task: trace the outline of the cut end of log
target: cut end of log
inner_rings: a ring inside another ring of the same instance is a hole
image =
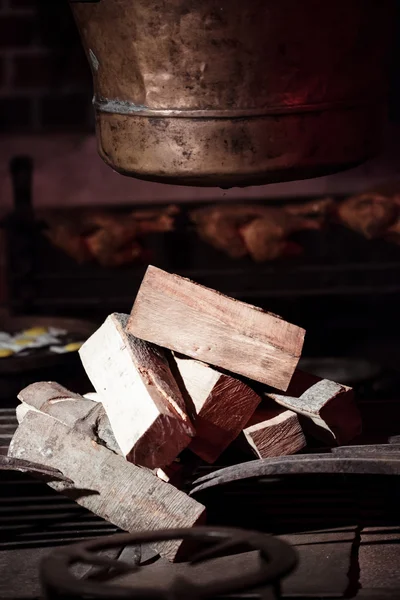
[[[244,430],[244,434],[248,442],[259,458],[264,458],[294,454],[306,447],[306,440],[297,415],[291,411],[278,408],[274,409],[268,408],[259,408],[255,413],[247,426]]]
[[[178,435],[176,429],[176,418],[165,415],[159,415],[154,421],[151,427],[141,437],[129,454],[126,455],[126,459],[134,464],[144,466],[150,469],[155,469],[159,467],[164,467],[172,463],[177,456],[189,445],[192,439],[191,437],[181,432]]]

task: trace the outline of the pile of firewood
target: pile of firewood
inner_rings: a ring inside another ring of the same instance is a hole
[[[224,451],[240,437],[248,452],[256,459],[297,453],[306,447],[306,434],[331,444],[346,444],[361,432],[361,419],[350,388],[300,372],[296,369],[302,350],[305,331],[277,316],[156,268],[149,266],[130,315],[112,314],[81,348],[79,356],[96,392],[81,396],[51,382],[35,383],[20,392],[17,413],[19,425],[9,448],[9,457],[28,460],[59,471],[69,480],[49,482],[52,487],[71,497],[81,505],[125,530],[190,527],[205,520],[205,507],[174,485],[187,453],[199,463],[215,463]],[[172,560],[176,560],[182,547],[179,541],[158,544],[157,551]]]

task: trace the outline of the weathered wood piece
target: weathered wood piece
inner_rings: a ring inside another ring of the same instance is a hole
[[[193,403],[196,415],[196,435],[190,445],[190,449],[201,458],[209,463],[215,462],[220,455],[239,434],[250,418],[261,401],[260,396],[244,383],[201,362],[175,355],[175,359],[180,378]]]
[[[143,280],[131,313],[127,328],[130,333],[138,337],[204,362],[272,386],[280,390],[286,390],[301,354],[305,334],[304,330],[258,308],[231,298],[179,276],[167,273],[153,266],[149,266]]]
[[[256,455],[260,458],[264,458],[294,454],[303,449],[306,445],[306,440],[296,412],[279,408],[261,406],[256,411],[243,431],[248,442]]]
[[[77,422],[86,417],[97,405],[89,400],[67,389],[55,382],[47,381],[49,382],[37,382],[30,385],[23,389],[17,396],[19,400],[27,406],[50,415],[59,420],[69,427],[73,427]]]
[[[361,415],[354,400],[354,396],[352,388],[328,380],[322,379],[310,387],[298,397],[273,393],[267,393],[267,396],[282,406],[297,413],[303,417],[300,421],[304,429],[322,441],[335,441],[339,445],[346,444],[360,434],[362,429]]]
[[[195,432],[194,428],[187,414],[184,400],[169,367],[168,362],[162,350],[127,333],[126,328],[127,316],[114,313],[108,317],[104,323],[85,343],[79,351],[82,362],[88,376],[100,397],[108,416],[116,439],[123,453],[129,461],[153,469],[170,464],[184,448],[188,446]]]
[[[205,519],[205,508],[182,492],[163,482],[147,470],[132,464],[86,436],[45,414],[30,411],[21,422],[11,442],[8,455],[17,458],[28,458],[46,466],[60,469],[75,485],[51,483],[51,487],[74,499],[77,503],[122,529],[130,532],[146,529],[192,527]],[[178,558],[180,542],[173,541],[159,544],[157,548],[160,554],[171,560]]]
[[[21,403],[16,410],[17,419],[20,424],[27,413],[31,410],[52,416],[69,427],[73,427],[88,435],[97,441],[103,442],[111,451],[121,454],[121,451],[117,443],[105,410],[101,403],[89,400],[67,389],[55,382],[37,382],[26,387],[17,395]]]

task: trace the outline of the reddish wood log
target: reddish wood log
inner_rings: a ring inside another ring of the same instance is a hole
[[[167,273],[153,266],[149,266],[140,288],[126,329],[133,335],[204,362],[272,386],[281,390],[286,390],[300,357],[304,339],[304,330],[256,307],[240,302],[178,276]]]
[[[259,458],[266,458],[276,456],[291,455],[303,449],[306,445],[306,441],[298,417],[296,413],[279,407],[267,407],[261,406],[256,411],[243,431],[246,438],[250,446]]]
[[[220,455],[240,433],[254,412],[261,399],[250,387],[232,376],[221,372],[201,362],[181,357],[175,356],[176,364],[183,384],[193,403],[196,416],[196,435],[189,446],[192,451],[208,463],[214,463]]]

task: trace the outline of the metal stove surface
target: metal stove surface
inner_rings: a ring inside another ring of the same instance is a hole
[[[376,499],[381,497],[383,506],[388,503],[393,490],[393,482],[385,482],[381,478],[376,486],[373,481],[366,486],[360,486],[359,495],[369,497],[368,514],[371,518],[359,520],[357,511],[350,512],[350,521],[342,518],[343,510],[349,503],[349,498],[338,490],[326,504],[323,494],[317,497],[312,486],[286,500],[298,522],[304,519],[304,513],[311,512],[313,516],[320,509],[334,516],[334,526],[325,527],[308,525],[302,529],[298,524],[287,527],[294,515],[282,516],[282,511],[278,511],[276,520],[279,537],[294,546],[299,556],[299,567],[282,583],[282,597],[299,598],[365,598],[375,600],[400,597],[400,521],[397,517],[397,494],[395,489],[389,521],[382,518],[382,507]],[[117,533],[117,528],[56,493],[42,483],[25,474],[0,471],[0,597],[6,599],[32,599],[41,597],[39,566],[43,559],[57,548],[90,539]],[[171,565],[149,551],[142,556],[143,574],[142,579],[163,580],[176,574],[184,567]],[[17,424],[14,408],[0,409],[0,428],[1,452],[5,453]],[[250,568],[254,557],[251,553],[240,553],[233,556],[218,558],[214,568],[221,572],[229,566],[243,573]],[[243,508],[253,506],[255,497],[254,488],[246,490],[222,492],[217,504],[221,506],[232,501],[235,495],[240,495]],[[132,561],[137,556],[120,547],[112,557]],[[89,567],[80,569],[79,576],[88,578],[90,571]],[[214,511],[214,518],[219,518],[218,511]],[[259,500],[255,505],[265,504]]]

